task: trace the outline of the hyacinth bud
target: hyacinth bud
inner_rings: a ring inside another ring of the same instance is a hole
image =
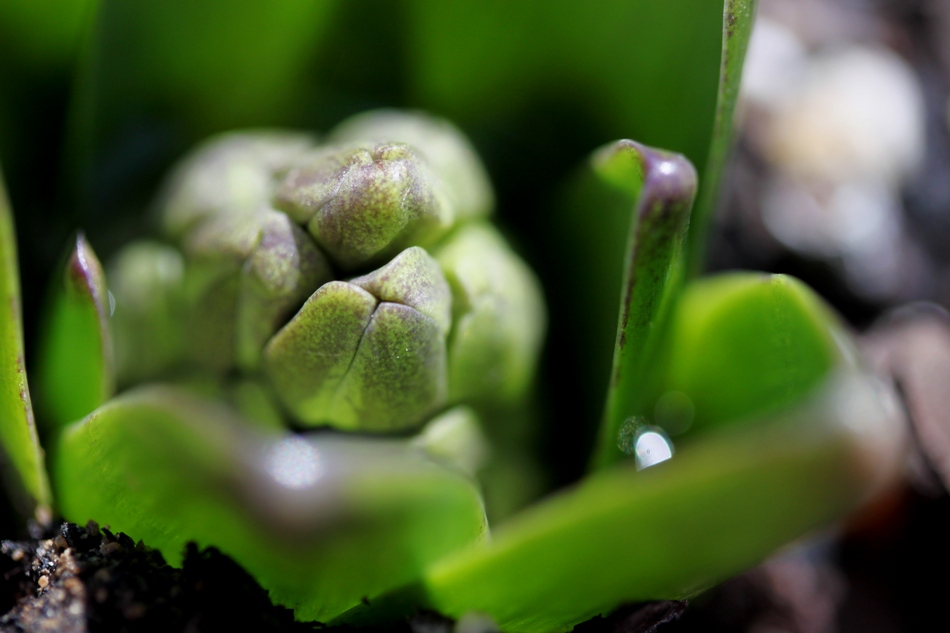
[[[275,192],[274,205],[300,224],[307,226],[309,232],[334,263],[347,271],[387,260],[411,245],[429,246],[445,234],[455,222],[454,211],[441,183],[428,166],[409,146],[396,143],[383,143],[372,145],[330,147],[318,152],[306,163],[291,170]]]
[[[284,405],[301,421],[310,425],[326,425],[353,430],[393,431],[415,426],[429,413],[445,403],[447,391],[445,339],[450,326],[451,293],[439,266],[423,249],[414,246],[402,252],[387,265],[367,275],[344,282],[328,282],[309,298],[297,315],[272,338],[265,351],[265,369]]]
[[[116,373],[119,384],[130,384],[146,378],[164,373],[180,360],[182,349],[182,334],[184,261],[178,249],[156,242],[140,241],[129,244],[120,251],[111,263],[107,271],[108,285],[116,303],[111,322],[114,344]]]
[[[469,400],[505,402],[509,403],[523,397],[533,377],[545,331],[545,311],[539,283],[530,269],[511,250],[497,231],[489,224],[477,223],[461,227],[435,254],[453,290],[454,327],[449,342],[449,399],[454,402]]]
[[[267,203],[273,191],[275,179],[315,145],[311,136],[302,134],[276,131],[262,131],[225,134],[207,141],[182,162],[170,178],[162,199],[162,223],[165,233],[176,239],[183,237],[188,231],[205,220],[220,215],[235,217],[251,215]]]
[[[219,217],[209,220],[192,232],[184,247],[189,263],[186,283],[189,310],[194,316],[187,325],[190,356],[200,365],[223,372],[236,364],[245,369],[256,368],[264,344],[290,314],[319,286],[332,278],[328,263],[311,239],[283,213],[264,208],[248,217]]]
[[[306,234],[281,213],[268,211],[263,214],[260,241],[242,267],[237,310],[236,344],[239,364],[246,369],[257,365],[263,347],[291,313],[319,286],[332,278],[328,262]]]
[[[494,205],[494,198],[487,173],[474,149],[461,131],[448,121],[418,112],[404,112],[396,110],[376,110],[351,117],[335,128],[328,137],[331,142],[348,143],[361,141],[405,143],[414,149],[422,158],[426,160],[443,183],[459,221],[488,216]]]
[[[174,291],[156,286],[158,279],[142,283],[170,306],[123,311],[129,316],[128,337],[119,336],[124,383],[158,377],[174,378],[175,371],[207,376],[221,385],[258,381],[280,406],[265,416],[286,415],[306,426],[329,426],[346,430],[389,432],[415,428],[448,403],[513,404],[526,394],[545,327],[538,281],[485,220],[494,201],[484,168],[467,140],[450,123],[424,115],[381,110],[345,121],[332,132],[330,144],[316,147],[307,136],[284,132],[229,134],[208,142],[182,163],[166,187],[161,218],[166,233],[180,248]],[[133,259],[121,258],[114,270],[119,283],[142,275]],[[134,361],[149,340],[164,341],[166,357],[151,349],[140,367]],[[260,393],[239,391],[255,407]],[[157,252],[136,255],[143,260],[160,258]],[[170,247],[151,246],[168,254]]]

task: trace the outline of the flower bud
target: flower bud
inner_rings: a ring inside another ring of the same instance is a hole
[[[267,204],[274,187],[274,180],[314,145],[310,136],[297,133],[272,131],[225,134],[209,140],[182,162],[171,178],[163,196],[162,213],[162,224],[166,234],[177,239],[205,220],[222,214],[234,217],[251,215]]]
[[[405,143],[414,149],[432,168],[442,181],[458,219],[465,220],[489,215],[494,205],[494,197],[487,173],[476,152],[460,130],[448,121],[419,112],[404,112],[396,110],[376,110],[351,117],[340,124],[330,133],[329,141],[343,143],[363,141]]]
[[[524,396],[533,377],[545,330],[545,315],[539,282],[523,261],[514,254],[497,231],[491,225],[478,223],[461,227],[435,254],[453,291],[454,327],[448,344],[449,372],[449,397],[452,402],[467,400],[513,402]]]
[[[120,251],[110,264],[108,271],[109,286],[115,301],[115,309],[111,322],[114,344],[117,381],[123,386],[165,373],[181,358],[182,349],[183,293],[184,261],[178,250],[157,242],[140,241],[131,243]]]
[[[485,466],[491,456],[491,447],[487,438],[483,432],[477,414],[469,407],[463,405],[452,408],[429,421],[413,440],[413,444],[423,449],[430,457],[473,477]]]
[[[278,395],[295,417],[307,425],[327,425],[349,430],[394,431],[412,427],[446,401],[446,335],[448,331],[451,300],[450,289],[436,262],[422,249],[415,246],[404,251],[383,268],[348,282],[333,281],[324,285],[308,299],[297,315],[273,337],[265,350],[265,369]]]
[[[445,234],[455,221],[454,212],[441,183],[424,161],[407,145],[387,143],[375,145],[329,147],[317,153],[306,163],[290,171],[275,193],[274,205],[300,224],[305,224],[313,238],[334,262],[347,271],[387,260],[409,246],[429,246]]]
[[[189,354],[199,365],[223,372],[237,364],[246,370],[256,367],[263,346],[291,312],[321,284],[331,278],[330,266],[308,235],[285,215],[271,209],[263,209],[247,217],[222,216],[209,220],[191,232],[185,244],[185,252],[188,257],[187,290],[189,313]]]
[[[239,364],[247,370],[256,367],[265,344],[283,323],[314,290],[332,277],[329,264],[310,238],[283,213],[268,211],[263,214],[260,241],[242,267],[236,318],[236,345]]]

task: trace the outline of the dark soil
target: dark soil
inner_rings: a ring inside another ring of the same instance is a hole
[[[3,541],[0,545],[0,601],[0,633],[56,632],[60,633],[113,632],[133,632],[196,633],[245,630],[260,632],[347,631],[318,624],[294,622],[292,610],[272,604],[266,591],[236,563],[213,547],[202,550],[189,544],[181,570],[168,565],[160,553],[120,532],[116,534],[91,522],[84,528],[71,523],[62,523],[57,533],[22,541]],[[605,618],[596,618],[576,628],[578,633],[649,633],[680,616],[688,604],[684,601],[630,605]],[[433,613],[421,612],[403,622],[379,629],[395,633],[444,633],[472,629],[469,633],[479,633],[483,626],[466,627]]]
[[[295,623],[292,610],[272,604],[266,592],[237,564],[214,548],[199,551],[195,546],[188,547],[182,569],[170,567],[159,552],[121,533],[115,534],[91,522],[84,528],[63,522],[58,533],[47,538],[23,541],[2,541],[0,567],[3,571],[0,599],[5,614],[0,619],[0,632],[56,631],[66,633],[93,631],[139,632],[153,631],[197,633],[201,632],[247,630],[265,632],[313,631],[314,625]]]

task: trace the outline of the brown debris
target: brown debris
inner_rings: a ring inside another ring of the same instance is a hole
[[[865,351],[877,370],[893,377],[905,403],[916,443],[926,465],[934,471],[946,489],[950,490],[950,316],[938,306],[921,304],[899,310],[874,329],[865,339]]]

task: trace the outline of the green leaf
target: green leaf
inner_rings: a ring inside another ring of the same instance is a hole
[[[689,433],[694,434],[725,425],[739,423],[792,406],[823,381],[836,367],[857,365],[853,346],[837,318],[809,288],[792,277],[756,273],[731,273],[707,278],[691,283],[684,292],[671,319],[668,355],[656,372],[660,376],[654,396],[671,393],[683,395],[693,413]],[[652,418],[654,410],[645,413]]]
[[[722,3],[705,0],[669,0],[661,3],[644,0],[604,0],[594,7],[570,0],[537,0],[513,3],[502,0],[418,0],[408,5],[413,29],[408,52],[410,102],[445,115],[465,128],[519,127],[513,122],[535,107],[574,105],[582,118],[575,125],[594,129],[596,145],[617,138],[637,138],[645,143],[682,152],[695,161],[703,161],[707,153],[714,111],[722,17]]]
[[[652,353],[640,355],[635,371],[614,381],[599,445],[598,465],[607,465],[623,458],[629,447],[619,440],[627,425],[657,424],[673,435],[687,431],[692,435],[720,426],[736,424],[792,406],[824,380],[835,367],[856,365],[854,349],[837,318],[807,286],[788,276],[756,273],[732,273],[701,279],[688,285],[667,315],[666,322],[651,323],[647,329],[653,343]]]
[[[604,182],[617,188],[636,201],[629,224],[620,301],[620,312],[605,415],[600,431],[595,462],[597,467],[604,467],[623,457],[617,448],[616,438],[623,422],[630,415],[641,414],[656,371],[655,361],[665,330],[667,318],[681,288],[683,268],[683,247],[696,186],[696,172],[685,157],[648,148],[631,141],[620,141],[601,150],[594,156],[593,169]],[[589,239],[585,245],[590,251],[599,247]]]
[[[0,66],[11,65],[37,72],[47,73],[60,71],[73,61],[82,29],[86,24],[89,13],[94,9],[96,0],[48,0],[44,2],[34,2],[30,0],[7,0],[0,5],[0,41],[4,42],[4,59]]]
[[[3,181],[0,175],[0,305],[2,309],[0,313],[0,443],[13,472],[9,476],[12,497],[27,516],[35,511],[37,519],[46,522],[50,517],[51,495],[44,462],[44,453],[38,440],[24,363],[24,350],[21,320],[20,288],[14,225]]]
[[[115,389],[115,376],[112,341],[109,326],[111,302],[101,264],[84,236],[79,233],[61,272],[53,282],[41,336],[38,379],[40,387],[42,420],[54,432],[69,423],[83,418],[111,397]]]
[[[844,514],[898,474],[903,460],[903,423],[889,393],[882,392],[874,379],[849,373],[836,378],[795,411],[777,418],[763,419],[751,430],[726,429],[680,451],[667,461],[640,472],[627,465],[598,472],[577,485],[526,511],[494,532],[492,540],[440,561],[428,569],[423,581],[432,607],[455,618],[472,611],[490,615],[501,630],[511,633],[546,633],[569,630],[573,625],[600,614],[605,614],[625,602],[686,597],[754,564],[785,543]]]
[[[368,599],[417,580],[425,566],[455,550],[484,538],[487,529],[481,499],[473,483],[458,471],[439,465],[409,441],[346,437],[326,434],[306,436],[264,431],[219,405],[169,387],[151,386],[124,394],[64,431],[56,460],[56,485],[64,516],[77,523],[95,519],[159,549],[171,564],[179,565],[186,542],[195,541],[200,547],[215,546],[245,567],[269,592],[274,600],[294,609],[297,619],[326,621]]]
[[[143,0],[132,5],[116,0],[101,0],[96,27],[89,34],[89,57],[85,60],[88,85],[84,88],[92,91],[94,124],[101,130],[113,130],[131,121],[130,117],[156,112],[160,104],[201,137],[213,132],[251,124],[278,123],[297,111],[307,75],[308,53],[322,40],[328,16],[337,3],[332,0],[280,0],[263,4],[249,0]]]
[[[719,187],[732,142],[735,108],[738,96],[745,57],[755,15],[757,0],[725,0],[724,7],[720,72],[714,126],[703,173],[701,190],[699,194],[699,201],[691,224],[688,249],[689,262],[688,273],[695,274],[701,272],[704,262],[708,232],[717,203]]]

